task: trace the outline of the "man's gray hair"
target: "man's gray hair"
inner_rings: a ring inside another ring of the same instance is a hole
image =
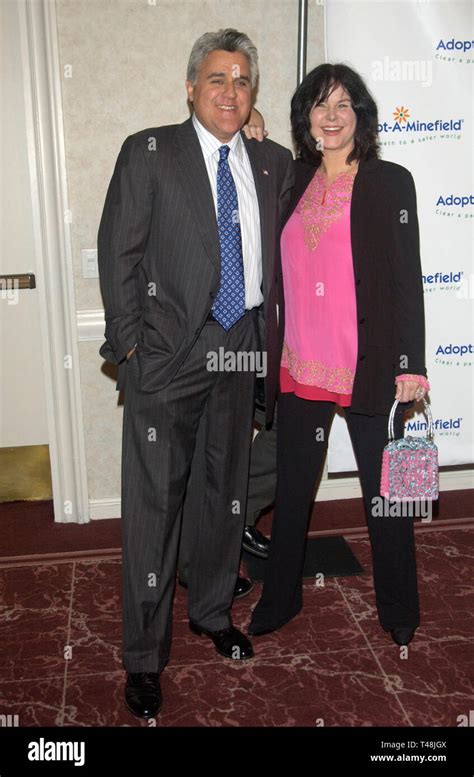
[[[246,56],[249,64],[251,82],[252,90],[256,86],[258,79],[258,58],[257,49],[247,35],[231,28],[227,28],[214,32],[209,32],[202,35],[195,43],[192,49],[189,60],[187,70],[187,80],[195,85],[199,71],[204,60],[212,51],[218,50],[222,50],[230,52],[240,52]]]

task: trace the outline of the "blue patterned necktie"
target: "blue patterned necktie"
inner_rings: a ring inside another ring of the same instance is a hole
[[[224,145],[219,148],[220,156],[217,173],[217,219],[220,245],[221,265],[221,275],[219,292],[216,296],[212,311],[215,318],[227,332],[245,313],[245,287],[242,252],[242,246],[237,193],[235,185],[228,162],[229,147]]]

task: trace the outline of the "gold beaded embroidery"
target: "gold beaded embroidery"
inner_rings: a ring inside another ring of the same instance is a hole
[[[357,171],[342,173],[326,188],[324,176],[319,167],[307,188],[296,209],[300,216],[304,230],[304,238],[306,246],[312,251],[316,249],[323,233],[342,216],[344,207],[351,199],[352,191],[355,175]]]
[[[306,385],[315,386],[335,393],[344,394],[349,394],[352,392],[354,377],[354,371],[348,368],[328,367],[318,360],[309,360],[305,361],[300,358],[297,353],[291,350],[285,341],[283,346],[281,366],[286,367],[293,378],[296,382]]]

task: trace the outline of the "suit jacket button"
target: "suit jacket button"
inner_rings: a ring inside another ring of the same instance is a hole
[[[365,317],[363,317],[359,319],[359,324],[362,324],[360,325],[364,324],[365,320]]]
[[[365,360],[365,355],[361,355],[359,359],[359,361],[361,361]]]
[[[360,278],[357,278],[356,281],[356,285],[359,285],[361,281]]]

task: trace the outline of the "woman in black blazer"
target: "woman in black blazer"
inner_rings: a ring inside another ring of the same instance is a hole
[[[403,435],[403,412],[428,391],[424,353],[424,317],[415,188],[411,174],[404,167],[378,159],[377,108],[361,77],[347,66],[323,64],[308,74],[293,96],[291,118],[298,157],[295,162],[296,186],[282,227],[280,287],[279,291],[281,332],[284,337],[278,402],[277,491],[272,536],[262,595],[253,613],[249,633],[256,636],[278,629],[294,617],[302,608],[302,574],[307,530],[316,479],[324,461],[335,405],[343,406],[358,465],[372,550],[376,602],[380,623],[398,645],[408,645],[419,623],[419,616],[413,518],[390,515],[390,504],[379,497],[382,451],[387,442],[388,415],[395,398],[399,400],[395,423],[396,436]]]

